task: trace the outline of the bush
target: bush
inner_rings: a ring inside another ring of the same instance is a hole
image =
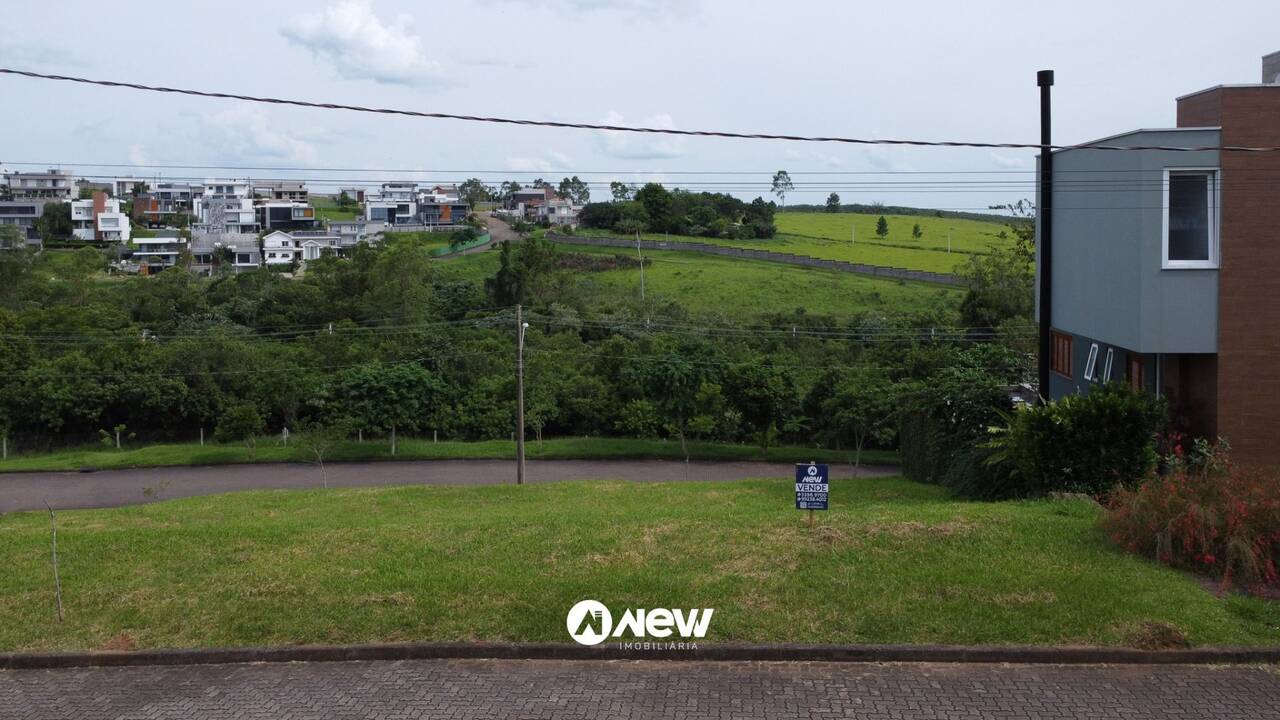
[[[238,441],[244,441],[248,447],[253,447],[257,435],[263,434],[265,423],[257,408],[252,403],[241,403],[230,407],[223,413],[214,431],[215,439],[223,443]]]
[[[1165,401],[1117,382],[1094,389],[1088,395],[1070,395],[1052,403],[1023,409],[1015,414],[1004,439],[995,443],[1007,457],[1023,486],[1023,495],[1036,495],[1054,491],[1079,492],[1100,496],[1116,487],[1134,483],[1145,477],[1156,465],[1156,435],[1165,425],[1167,414]]]
[[[1001,424],[1010,409],[1010,402],[998,377],[988,370],[965,367],[949,367],[933,374],[917,387],[903,392],[903,411],[900,417],[899,440],[904,476],[916,481],[947,484],[947,472],[957,456],[967,453],[986,441],[990,426]]]
[[[1280,471],[1234,468],[1220,449],[1200,453],[1204,459],[1197,462],[1174,462],[1173,470],[1164,476],[1152,476],[1135,489],[1120,488],[1111,495],[1103,525],[1115,542],[1131,552],[1155,558],[1159,562],[1176,567],[1210,573],[1220,577],[1225,587],[1235,581],[1254,586],[1280,586],[1276,565],[1280,554]]]

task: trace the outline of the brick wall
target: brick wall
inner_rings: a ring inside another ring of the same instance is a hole
[[[1218,433],[1230,441],[1239,462],[1280,466],[1280,153],[1223,152],[1221,162],[1222,205],[1218,361]],[[1178,115],[1179,126],[1221,125],[1223,146],[1280,146],[1280,86],[1221,87],[1179,100]]]

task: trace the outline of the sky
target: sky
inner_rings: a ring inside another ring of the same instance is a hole
[[[338,0],[181,3],[140,0],[116,4],[67,0],[54,5],[7,3],[0,66],[93,78],[360,105],[546,120],[807,135],[1035,143],[1039,140],[1037,69],[1054,68],[1054,140],[1076,143],[1140,127],[1173,126],[1176,96],[1217,84],[1259,82],[1261,55],[1280,49],[1280,2],[1125,2],[989,3],[709,0]],[[593,182],[593,199],[605,199],[612,179],[767,196],[771,171],[788,169],[796,186],[787,203],[821,203],[833,189],[844,201],[976,210],[1032,195],[1034,151],[900,148],[656,136],[516,127],[259,105],[0,76],[4,111],[0,166],[9,171],[32,168],[15,163],[55,163],[81,174],[203,179],[215,176],[307,178],[316,190],[409,178],[432,181],[558,178],[575,174]],[[158,169],[150,165],[236,165],[286,169],[243,171]],[[996,185],[957,185],[956,180],[982,180]]]

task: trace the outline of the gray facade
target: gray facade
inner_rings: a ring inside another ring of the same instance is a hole
[[[1127,152],[1074,148],[1055,152],[1052,328],[1140,354],[1175,353],[1213,353],[1217,351],[1218,275],[1217,269],[1167,269],[1163,268],[1165,207],[1163,174],[1166,169],[1219,168],[1218,151],[1167,151]],[[1166,130],[1141,130],[1093,143],[1114,145],[1219,146],[1221,133],[1213,127]]]

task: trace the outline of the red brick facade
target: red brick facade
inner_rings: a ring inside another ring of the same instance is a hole
[[[1223,151],[1221,155],[1221,203],[1217,388],[1217,432],[1231,443],[1238,461],[1253,464],[1280,465],[1280,152],[1260,153]],[[1220,126],[1223,146],[1280,146],[1280,85],[1213,88],[1178,100],[1179,127]]]

